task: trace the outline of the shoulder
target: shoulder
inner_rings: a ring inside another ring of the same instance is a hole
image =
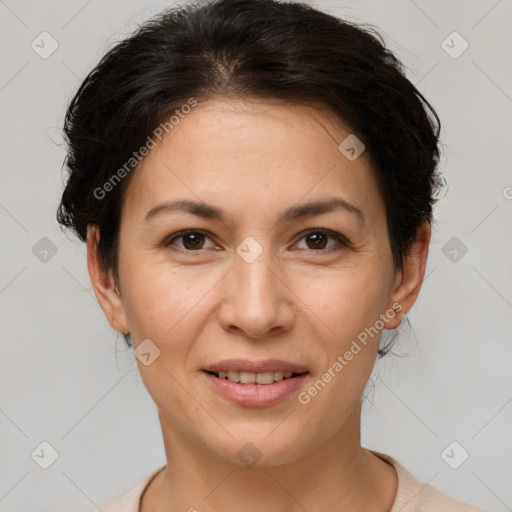
[[[123,495],[107,505],[101,508],[102,512],[138,512],[142,495],[154,477],[167,466],[164,465],[147,476],[135,486]]]
[[[394,459],[388,455],[373,451],[372,453],[394,466],[398,476],[398,486],[396,499],[390,512],[487,512],[482,509],[454,499],[436,489],[430,485],[422,483],[415,478],[413,474],[406,469]]]

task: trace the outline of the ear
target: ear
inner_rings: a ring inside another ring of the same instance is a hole
[[[391,300],[390,307],[400,313],[385,321],[385,328],[392,329],[398,327],[406,313],[411,309],[415,302],[421,288],[424,276],[426,265],[431,234],[430,225],[425,219],[418,228],[416,234],[416,238],[409,253],[404,257],[402,270],[398,272],[395,280]]]
[[[94,291],[98,301],[108,321],[112,328],[121,333],[129,332],[129,328],[126,319],[122,299],[114,280],[111,271],[106,271],[100,257],[98,248],[100,235],[98,226],[89,225],[87,231],[87,263],[89,274]]]

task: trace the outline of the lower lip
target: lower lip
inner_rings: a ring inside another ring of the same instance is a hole
[[[275,404],[285,399],[301,386],[308,374],[307,372],[296,377],[281,380],[268,385],[256,384],[247,384],[235,383],[225,379],[221,379],[211,374],[204,372],[208,380],[217,392],[232,401],[241,405],[248,406],[266,406]]]

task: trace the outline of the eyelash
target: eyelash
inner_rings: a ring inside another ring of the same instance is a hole
[[[297,242],[312,234],[323,234],[334,239],[343,247],[350,247],[350,242],[347,238],[340,234],[323,228],[311,228],[302,233]],[[169,238],[164,242],[164,246],[167,247],[171,245],[175,240],[190,234],[201,234],[211,239],[207,231],[199,229],[189,229],[178,232],[170,238]],[[337,246],[326,249],[300,249],[312,252],[327,253],[341,249]],[[179,248],[177,249],[188,253],[199,252],[203,249],[191,250]]]

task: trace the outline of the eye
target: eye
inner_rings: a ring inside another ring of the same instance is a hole
[[[329,252],[336,249],[336,243],[328,245],[328,239],[330,238],[336,242],[341,246],[349,246],[350,242],[341,234],[321,228],[313,228],[303,233],[300,241],[305,240],[307,246],[299,249],[310,250],[320,252]],[[211,240],[207,232],[199,229],[190,229],[176,233],[164,243],[165,248],[171,245],[179,246],[178,248],[188,252],[193,252],[209,248],[205,244],[206,239]],[[181,244],[174,244],[176,240],[181,240]],[[212,247],[216,246],[212,242]]]
[[[204,247],[204,242],[205,238],[209,240],[209,237],[205,231],[197,229],[192,230],[188,230],[182,231],[174,235],[164,243],[166,247],[170,245],[177,245],[173,243],[176,240],[182,239],[182,245],[178,248],[191,252],[207,248],[208,247]]]
[[[320,228],[315,228],[309,230],[302,234],[301,241],[305,240],[307,245],[306,250],[311,250],[315,251],[328,252],[332,250],[336,250],[336,244],[327,247],[328,243],[327,240],[330,238],[342,246],[349,246],[349,241],[344,236],[338,233]]]

